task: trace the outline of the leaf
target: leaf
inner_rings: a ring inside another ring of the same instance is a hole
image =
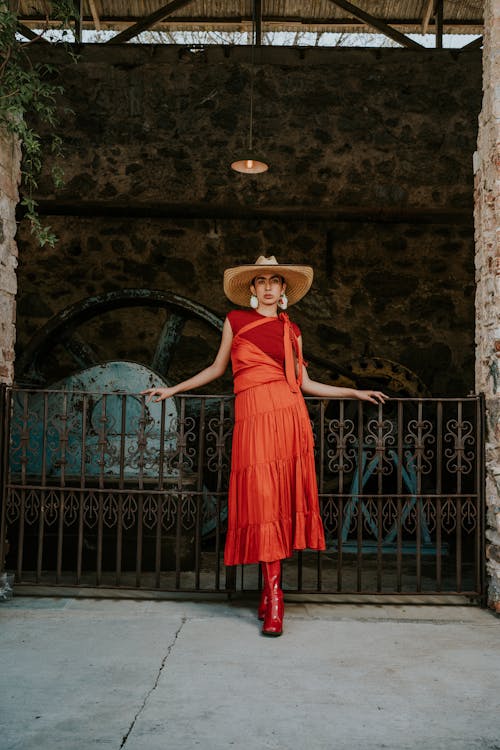
[[[9,10],[5,0],[0,0],[0,127],[18,139],[22,149],[22,163],[21,168],[23,197],[21,203],[26,210],[25,215],[31,226],[31,231],[42,247],[47,244],[53,246],[57,239],[50,226],[42,226],[33,195],[38,186],[38,177],[42,169],[45,153],[63,157],[63,142],[57,130],[61,114],[73,113],[68,107],[58,107],[58,101],[65,91],[59,80],[59,67],[49,63],[32,63],[26,52],[29,42],[23,41],[17,33],[17,16]],[[76,17],[76,6],[73,0],[53,0],[48,4],[51,18],[59,21],[62,35],[67,34]],[[50,170],[55,188],[60,188],[64,183],[64,170],[55,164]],[[51,130],[48,139],[40,133],[36,122],[42,123]],[[74,63],[78,59],[69,46],[65,45],[68,53]]]

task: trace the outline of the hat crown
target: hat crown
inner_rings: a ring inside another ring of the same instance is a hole
[[[278,265],[278,262],[274,255],[269,257],[267,257],[260,255],[255,262],[255,265]]]

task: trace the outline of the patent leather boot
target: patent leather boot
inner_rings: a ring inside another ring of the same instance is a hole
[[[266,579],[265,563],[260,563],[261,567],[262,575],[262,589],[257,614],[259,620],[263,621],[266,613],[268,601],[268,582]]]
[[[265,586],[262,591],[258,608],[258,619],[262,621],[265,619],[265,615],[267,610],[268,598],[268,593]]]
[[[281,570],[281,561],[275,561],[262,564],[265,584],[268,592],[268,599],[262,632],[266,636],[276,637],[281,635],[283,631],[284,606],[283,595],[280,584]]]

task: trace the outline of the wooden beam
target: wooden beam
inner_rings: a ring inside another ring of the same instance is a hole
[[[274,220],[287,222],[320,221],[349,221],[358,222],[448,224],[472,225],[473,221],[472,207],[456,208],[417,207],[385,208],[378,206],[361,207],[357,206],[349,206],[319,207],[307,205],[280,205],[260,207],[235,204],[181,203],[100,202],[75,200],[64,202],[56,200],[39,200],[37,209],[41,216],[64,216],[136,219],[146,218],[183,219],[189,220],[202,219]],[[18,203],[17,214],[18,221],[24,217],[25,209]]]
[[[255,37],[253,41],[255,44],[255,46],[261,46],[262,42],[262,0],[254,0],[254,10],[253,8],[255,31]]]
[[[93,20],[95,28],[95,30],[100,31],[101,29],[100,19],[94,0],[88,0],[88,2],[90,10]]]
[[[443,45],[443,0],[436,0],[435,22],[436,30],[436,48],[442,49]]]
[[[170,15],[179,9],[191,3],[194,0],[172,0],[171,2],[163,6],[153,13],[145,17],[108,41],[107,44],[119,44],[130,40],[145,30],[150,28]]]
[[[363,10],[352,4],[346,0],[328,0],[331,2],[362,21],[403,46],[415,49],[423,49],[423,46],[406,36],[384,22],[367,13]]]
[[[262,24],[268,29],[275,30],[284,27],[290,30],[307,31],[309,27],[314,27],[319,32],[337,30],[341,31],[347,27],[353,27],[359,31],[366,24],[362,21],[352,17],[342,17],[333,19],[317,18],[302,19],[290,16],[263,15]],[[252,25],[252,16],[210,16],[204,17],[184,16],[180,15],[157,24],[158,28],[185,30],[197,26],[202,26],[208,30],[242,30]],[[445,28],[451,33],[458,29],[458,33],[481,34],[484,28],[483,20],[479,18],[459,19],[450,19],[445,18],[443,22]],[[117,16],[101,15],[99,19],[101,29],[115,30],[128,29],[137,19],[129,15]],[[404,19],[390,18],[384,22],[395,29],[408,33],[421,33],[422,21],[421,17]],[[32,28],[38,28],[47,21],[42,15],[23,15],[19,20]],[[83,28],[88,29],[95,29],[95,22],[92,16],[88,14],[83,18]],[[56,26],[57,22],[49,21],[48,26]]]
[[[75,11],[74,16],[75,23],[74,34],[76,43],[81,44],[82,42],[82,30],[83,8],[83,0],[78,0],[78,2],[74,2]]]
[[[433,16],[434,12],[434,6],[435,0],[424,0],[424,3],[422,11],[422,26],[421,33],[426,35],[431,16]]]
[[[23,24],[18,22],[17,25],[17,30],[26,38],[31,41],[36,42],[41,42],[45,44],[50,43],[43,37],[35,33],[28,27]]]

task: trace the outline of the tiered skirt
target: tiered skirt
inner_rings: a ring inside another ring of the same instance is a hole
[[[323,550],[325,546],[323,527],[320,515],[314,457],[314,444],[309,415],[301,392],[292,392],[286,380],[279,380],[249,388],[237,394],[235,402],[235,422],[233,435],[231,472],[228,501],[228,527],[224,557],[226,566],[284,559],[291,556],[293,550],[306,549]]]

